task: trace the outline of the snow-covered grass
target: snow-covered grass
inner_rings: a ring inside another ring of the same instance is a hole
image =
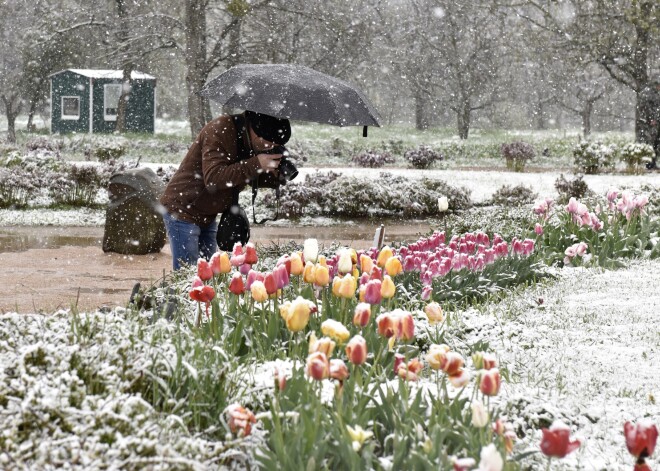
[[[522,291],[498,304],[488,304],[479,309],[471,309],[458,315],[464,325],[458,328],[470,332],[466,339],[469,344],[485,339],[512,371],[512,381],[503,386],[502,400],[506,401],[518,434],[523,436],[518,449],[536,449],[540,440],[539,424],[546,427],[555,419],[560,419],[571,426],[574,433],[584,441],[580,450],[563,461],[562,469],[613,470],[632,469],[634,460],[626,451],[622,428],[625,421],[649,418],[657,424],[660,420],[660,375],[657,370],[660,359],[660,260],[642,262],[634,260],[624,269],[609,272],[598,269],[565,269],[558,272],[559,280]],[[657,454],[649,463],[653,470],[660,465],[660,459]]]

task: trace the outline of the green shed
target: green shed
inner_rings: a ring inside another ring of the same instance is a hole
[[[115,131],[118,104],[122,89],[122,70],[68,69],[50,75],[51,95],[51,133],[109,133]],[[135,71],[131,74],[131,93],[128,101],[126,121],[127,131],[154,133],[156,104],[156,78],[147,74]]]

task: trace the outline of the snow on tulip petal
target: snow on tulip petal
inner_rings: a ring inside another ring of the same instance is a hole
[[[626,441],[626,445],[630,454],[638,458],[641,457],[643,458],[651,456],[654,452],[658,436],[658,429],[653,423],[647,420],[641,420],[636,423],[628,422],[624,423],[624,434]]]
[[[209,263],[209,262],[201,258],[197,262],[197,275],[201,280],[206,281],[213,277],[213,272]]]
[[[576,440],[570,440],[570,431],[569,427],[559,421],[555,421],[549,429],[542,428],[542,439],[540,444],[540,448],[543,454],[547,456],[561,458],[576,450],[580,445],[580,441]]]

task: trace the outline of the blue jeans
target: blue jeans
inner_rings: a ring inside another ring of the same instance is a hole
[[[171,249],[173,261],[173,269],[177,270],[184,264],[195,265],[200,256],[208,259],[211,255],[217,251],[217,245],[216,238],[218,227],[217,221],[214,220],[212,223],[205,227],[176,219],[165,211],[163,217]]]

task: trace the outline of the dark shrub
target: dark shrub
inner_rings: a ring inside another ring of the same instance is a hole
[[[530,160],[534,158],[536,154],[533,146],[525,142],[519,141],[501,145],[501,151],[502,155],[506,160],[506,164],[508,169],[518,172],[522,172],[528,160]]]
[[[381,152],[374,150],[368,150],[352,157],[351,161],[358,166],[370,168],[378,168],[382,167],[386,164],[390,164],[395,162],[395,158],[388,152]]]
[[[493,205],[508,206],[520,206],[526,204],[530,204],[534,202],[538,196],[532,189],[523,185],[512,186],[504,185],[494,193],[491,201]]]
[[[433,150],[430,146],[421,145],[417,149],[405,151],[404,158],[409,161],[412,166],[417,169],[428,169],[437,161],[443,160],[442,154]]]
[[[584,177],[581,175],[576,176],[573,180],[567,180],[562,173],[559,178],[556,180],[554,185],[559,195],[558,201],[561,203],[567,203],[571,197],[575,197],[577,199],[583,199],[590,191],[586,183],[583,179]]]

